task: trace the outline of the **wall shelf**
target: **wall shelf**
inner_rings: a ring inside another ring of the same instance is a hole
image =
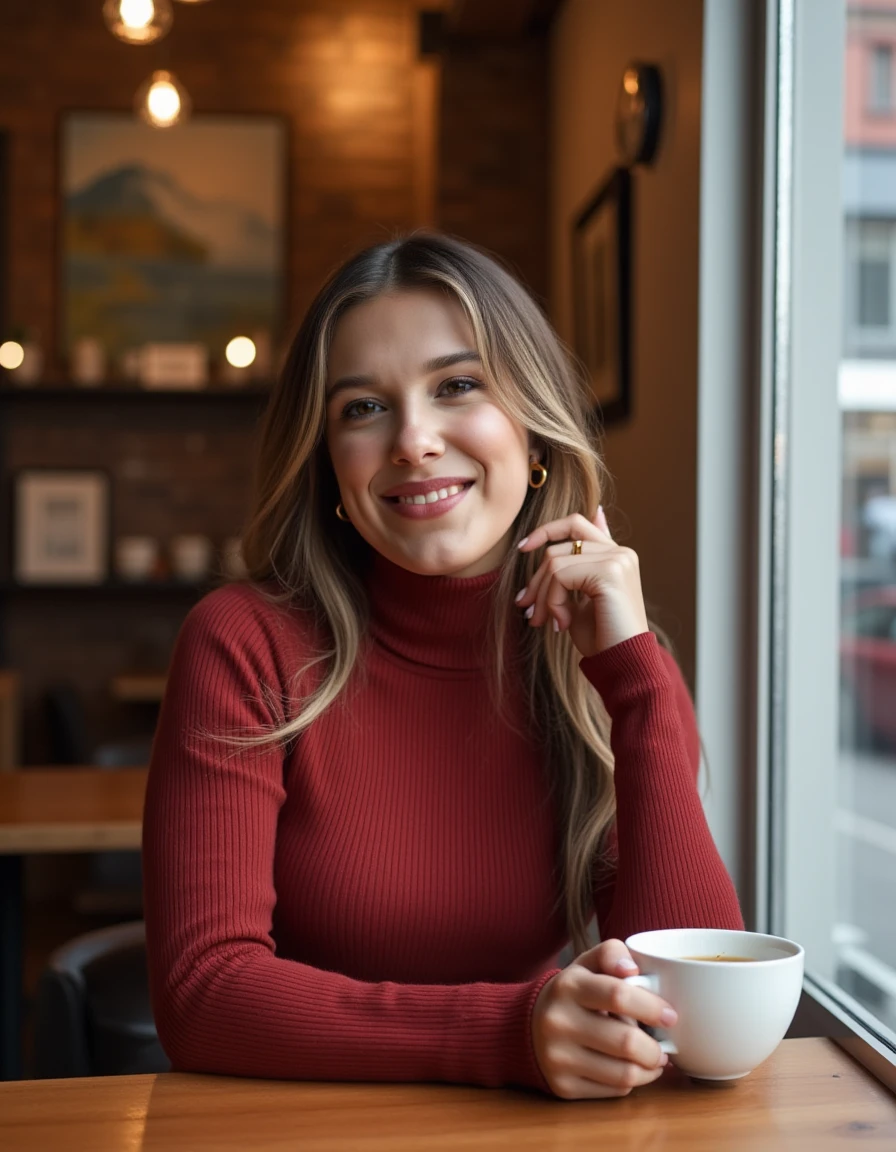
[[[133,403],[160,401],[194,404],[204,401],[223,402],[251,405],[259,405],[271,395],[271,385],[254,385],[247,387],[232,387],[216,386],[197,389],[148,389],[122,383],[89,388],[58,384],[36,385],[29,387],[16,387],[6,383],[0,383],[0,404],[28,404],[63,401],[74,401],[80,404],[102,403],[110,401]]]

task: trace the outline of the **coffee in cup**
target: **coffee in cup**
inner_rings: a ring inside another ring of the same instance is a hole
[[[752,962],[752,958],[743,956],[715,955],[696,955],[682,957],[683,959],[719,963],[747,963]]]
[[[648,931],[629,937],[625,942],[641,973],[625,981],[654,991],[674,1007],[680,1019],[673,1027],[652,1032],[678,1069],[695,1078],[709,1080],[730,1080],[743,1077],[770,1056],[785,1035],[795,1013],[802,989],[805,952],[800,945],[783,938],[751,932],[715,929],[689,928]]]

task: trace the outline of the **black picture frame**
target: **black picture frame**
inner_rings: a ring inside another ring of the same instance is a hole
[[[631,374],[631,176],[628,169],[619,166],[608,174],[573,222],[571,259],[573,302],[573,346],[590,379],[592,392],[603,427],[629,419],[632,411]]]
[[[101,585],[108,581],[111,569],[112,515],[112,483],[110,474],[105,469],[24,467],[15,472],[11,478],[12,528],[11,566],[13,583],[24,586],[75,585]]]

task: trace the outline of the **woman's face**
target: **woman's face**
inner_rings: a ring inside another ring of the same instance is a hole
[[[530,454],[528,432],[499,406],[479,360],[469,322],[455,298],[434,290],[401,290],[351,307],[336,324],[330,350],[327,386],[326,438],[344,509],[360,535],[381,554],[403,568],[424,575],[474,576],[499,567],[509,547],[511,530],[527,493]]]

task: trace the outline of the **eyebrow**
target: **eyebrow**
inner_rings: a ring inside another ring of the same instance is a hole
[[[465,349],[431,359],[423,364],[422,369],[423,373],[427,375],[449,368],[459,363],[472,362],[481,363],[481,357],[475,350]],[[335,381],[331,388],[327,392],[327,400],[331,399],[340,392],[360,388],[375,387],[376,381],[374,377],[367,375],[360,374],[342,377]]]

